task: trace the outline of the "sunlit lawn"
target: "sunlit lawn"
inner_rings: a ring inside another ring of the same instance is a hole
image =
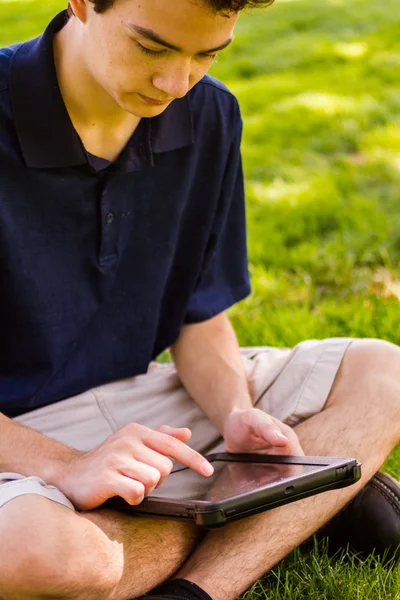
[[[223,54],[213,70],[240,98],[245,124],[243,151],[247,193],[250,258],[254,294],[230,312],[242,345],[292,345],[305,338],[348,336],[379,337],[400,344],[400,229],[399,208],[400,186],[400,32],[398,0],[302,0],[278,1],[273,7],[242,17],[233,46]],[[293,555],[250,591],[251,596],[293,600],[303,598],[342,600],[400,599],[400,575],[378,564],[330,561],[321,551],[305,556]],[[61,1],[0,0],[0,46],[38,34],[52,15],[64,6]],[[400,447],[391,456],[384,468],[400,478]]]

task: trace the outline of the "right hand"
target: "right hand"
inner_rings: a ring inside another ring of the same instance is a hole
[[[141,503],[145,495],[149,495],[155,488],[161,485],[173,468],[173,463],[168,456],[174,459],[204,476],[213,474],[213,468],[200,454],[185,444],[191,438],[191,431],[186,428],[175,429],[165,425],[154,430],[135,423],[129,423],[106,439],[103,443],[90,451],[77,453],[66,467],[57,484],[60,489],[71,501],[78,510],[92,510],[104,503],[109,497],[120,496],[133,506]]]

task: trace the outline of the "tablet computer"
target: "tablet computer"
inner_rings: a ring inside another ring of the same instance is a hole
[[[233,521],[326,491],[351,485],[361,478],[361,466],[355,459],[331,457],[304,457],[250,454],[215,453],[206,456],[207,460],[214,466],[213,476],[205,477],[186,467],[175,468],[160,487],[156,489],[137,506],[131,506],[124,499],[117,497],[108,500],[104,505],[115,509],[140,514],[193,520],[197,525],[207,528],[216,528]]]

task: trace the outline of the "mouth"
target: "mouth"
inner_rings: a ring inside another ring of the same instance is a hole
[[[164,106],[170,103],[171,102],[170,100],[166,101],[161,101],[145,96],[141,94],[138,94],[141,99],[145,104],[153,106]]]

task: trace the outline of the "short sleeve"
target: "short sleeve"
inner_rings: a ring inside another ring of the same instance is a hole
[[[248,268],[245,207],[243,173],[240,149],[242,129],[242,122],[239,114],[237,126],[229,152],[226,169],[223,181],[219,205],[212,233],[211,233],[201,272],[197,286],[189,301],[185,320],[187,324],[205,321],[222,312],[250,294],[250,280]]]

